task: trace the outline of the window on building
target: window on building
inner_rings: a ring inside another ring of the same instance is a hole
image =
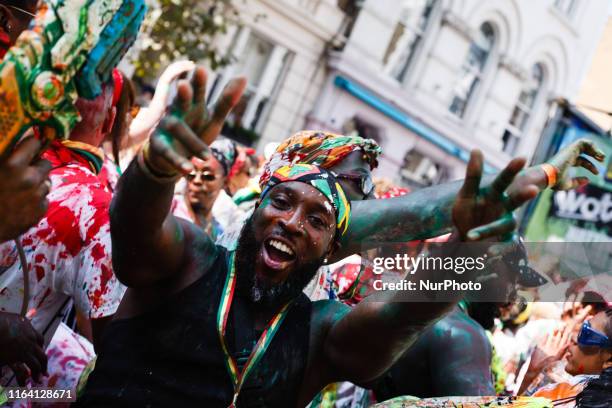
[[[390,75],[399,81],[403,82],[417,50],[421,43],[426,30],[430,24],[432,12],[438,0],[409,0],[403,2],[402,13],[389,44],[383,61]]]
[[[503,152],[510,154],[514,154],[533,114],[534,108],[541,92],[544,79],[544,71],[542,65],[538,63],[533,66],[530,77],[524,85],[523,89],[520,94],[517,102],[514,108],[507,127],[503,136]]]
[[[291,57],[291,53],[285,48],[279,45],[275,44],[244,27],[235,37],[232,54],[237,62],[230,66],[216,79],[212,92],[214,97],[218,97],[222,90],[222,86],[236,75],[243,75],[248,78],[247,87],[241,99],[228,118],[227,125],[223,133],[246,144],[252,144],[257,137],[262,125],[262,117],[273,97]]]
[[[555,0],[554,6],[561,12],[567,16],[572,16],[575,10],[576,4],[576,0]]]
[[[420,188],[430,186],[443,181],[446,173],[444,166],[436,162],[422,153],[414,149],[407,152],[404,158],[404,162],[400,170],[400,175],[402,183],[412,188]]]
[[[372,139],[378,143],[379,145],[382,144],[382,134],[381,130],[378,126],[363,118],[358,115],[352,117],[345,122],[342,127],[342,133],[347,135],[358,136],[367,139]]]
[[[486,64],[495,44],[495,35],[492,26],[488,23],[484,23],[480,28],[476,36],[476,39],[471,43],[468,54],[461,68],[461,74],[453,90],[453,95],[449,109],[453,113],[459,117],[463,117],[469,102],[479,84],[482,80],[483,74]]]

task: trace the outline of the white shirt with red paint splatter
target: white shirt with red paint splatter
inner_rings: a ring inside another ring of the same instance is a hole
[[[50,176],[52,187],[49,196],[49,208],[47,214],[40,222],[21,237],[29,266],[30,294],[28,310],[36,309],[32,319],[33,326],[49,340],[59,323],[58,311],[72,299],[78,311],[93,319],[100,318],[114,314],[125,291],[125,287],[118,282],[112,270],[109,212],[111,194],[93,171],[85,159],[58,143],[54,143],[44,156],[53,166]],[[24,284],[21,265],[16,247],[12,241],[0,245],[0,311],[18,313],[21,308]]]

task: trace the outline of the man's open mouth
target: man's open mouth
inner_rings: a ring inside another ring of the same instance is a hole
[[[296,258],[295,251],[287,243],[275,238],[270,238],[264,242],[265,261],[268,266],[273,269],[282,269],[286,267],[288,263],[293,262]]]

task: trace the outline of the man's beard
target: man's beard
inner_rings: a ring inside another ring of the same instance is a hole
[[[243,227],[238,242],[235,261],[237,281],[236,286],[238,292],[249,299],[255,304],[264,307],[278,307],[298,296],[312,279],[323,262],[322,259],[307,263],[297,265],[284,282],[276,284],[264,281],[255,272],[255,266],[258,253],[261,245],[256,240],[253,225],[252,217],[250,217]]]

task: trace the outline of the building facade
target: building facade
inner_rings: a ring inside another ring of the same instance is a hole
[[[214,79],[211,91],[211,100],[216,99],[229,79],[237,75],[245,75],[248,80],[246,93],[229,118],[224,134],[244,143],[262,148],[268,143],[280,141],[288,137],[296,130],[303,128],[307,116],[318,98],[327,74],[326,63],[329,47],[341,36],[343,27],[347,24],[347,16],[336,0],[251,0],[234,2],[240,10],[241,19],[245,24],[241,27],[234,27],[227,35],[220,39],[220,49],[227,49],[234,63],[211,75]]]
[[[558,97],[573,98],[589,65],[608,16],[608,2],[604,0],[544,0],[532,1],[510,0],[365,0],[343,47],[328,54],[327,73],[323,87],[306,120],[305,127],[355,133],[377,139],[383,147],[384,154],[378,175],[390,177],[396,182],[415,188],[462,177],[470,150],[477,147],[485,153],[486,171],[492,172],[502,168],[513,156],[531,156],[546,121],[550,102]]]

